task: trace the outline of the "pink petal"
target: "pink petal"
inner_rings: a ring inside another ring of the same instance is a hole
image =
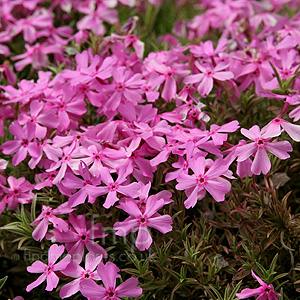
[[[288,141],[278,141],[280,142],[266,143],[268,144],[264,147],[273,154],[281,159],[286,159],[290,157],[290,155],[286,152],[290,152],[294,150],[293,149],[291,145]]]
[[[126,219],[125,221],[121,222],[116,222],[113,227],[114,230],[116,230],[116,235],[122,236],[126,236],[127,234],[131,232],[135,229],[139,227],[137,220],[138,219]]]
[[[106,288],[112,287],[115,288],[116,284],[116,280],[117,274],[120,270],[119,269],[115,264],[111,262],[107,262],[105,265],[101,262],[98,267],[97,270],[98,274],[100,277],[103,283]]]
[[[32,234],[33,239],[35,239],[37,241],[41,241],[45,236],[47,232],[48,228],[48,219],[44,218],[38,225],[35,229]]]
[[[250,297],[259,295],[263,293],[264,291],[265,290],[261,287],[255,289],[251,289],[247,288],[241,291],[241,293],[237,293],[236,296],[237,297],[240,299],[245,299]]]
[[[172,224],[171,226],[172,222],[173,224],[171,216],[167,215],[162,215],[164,216],[153,217],[149,219],[148,220],[147,226],[154,228],[158,230],[164,234],[168,232],[172,231]]]
[[[136,242],[136,247],[141,251],[143,251],[149,248],[153,241],[151,236],[147,228],[148,227],[142,227],[140,226],[137,237]]]
[[[46,267],[47,269],[47,265],[44,263],[40,261],[35,261],[31,266],[27,267],[27,271],[31,273],[43,273],[45,269]]]
[[[45,282],[46,276],[47,275],[43,274],[36,279],[38,280],[36,280],[30,284],[26,287],[26,291],[29,292],[34,288],[41,284],[44,280]]]
[[[134,278],[130,278],[124,282],[117,287],[116,290],[118,292],[118,296],[123,297],[137,297],[141,295],[143,290],[139,287],[137,286],[138,284],[138,279]]]
[[[105,299],[106,291],[107,290],[103,287],[98,285],[93,281],[88,279],[85,279],[80,282],[80,291],[84,297],[95,299]]]
[[[77,293],[80,289],[80,284],[79,286],[80,280],[80,278],[78,278],[63,286],[60,291],[60,296],[62,299],[65,298],[69,297]]]
[[[261,172],[266,175],[269,171],[271,168],[271,163],[267,154],[266,150],[263,148],[258,148],[254,158],[251,170],[255,175],[257,175],[261,174]]]
[[[204,187],[211,195],[216,201],[221,202],[219,201],[224,201],[225,197],[225,195],[229,190],[228,191],[228,186],[229,182],[226,180],[222,178],[217,178],[219,179],[211,180],[207,180],[207,182]]]
[[[176,93],[176,82],[174,78],[172,77],[167,77],[165,81],[164,87],[161,95],[164,100],[169,101],[174,98],[174,97]]]
[[[88,253],[85,258],[85,269],[88,270],[92,271],[98,266],[102,259],[102,256],[95,256],[95,254],[93,253]]]
[[[213,79],[212,77],[208,77],[204,76],[203,80],[200,83],[197,89],[199,93],[202,97],[206,97],[209,94],[213,87]]]
[[[61,256],[65,249],[63,245],[60,245],[54,244],[49,248],[48,255],[48,264],[54,264],[60,256]]]
[[[115,205],[113,204],[119,200],[119,198],[117,196],[117,195],[116,191],[110,191],[108,194],[104,203],[103,206],[104,207],[107,209],[112,206]]]
[[[57,287],[59,280],[58,276],[53,272],[52,271],[49,275],[48,273],[47,280],[46,291],[51,291],[55,288]]]

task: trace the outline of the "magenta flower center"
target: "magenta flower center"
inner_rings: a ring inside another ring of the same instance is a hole
[[[118,83],[117,86],[118,91],[123,91],[125,88],[125,84],[123,83]]]
[[[110,183],[109,186],[110,191],[116,191],[118,187],[117,183]]]
[[[117,292],[113,289],[115,288],[112,287],[108,288],[106,292],[106,296],[110,297],[111,298],[117,297]]]
[[[44,272],[48,274],[49,275],[53,270],[53,265],[49,265],[46,267],[45,268]]]
[[[199,175],[196,180],[197,180],[197,184],[200,185],[204,184],[206,181],[204,177],[202,176],[204,175]]]
[[[26,139],[22,139],[21,145],[24,147],[28,147],[29,143],[30,142]]]
[[[148,221],[148,217],[145,215],[141,215],[138,220],[138,223],[143,226],[144,225],[146,225]]]
[[[257,139],[256,143],[259,148],[263,148],[264,146],[264,141],[260,138],[258,139]]]

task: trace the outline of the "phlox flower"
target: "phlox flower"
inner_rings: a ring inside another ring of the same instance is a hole
[[[49,223],[52,223],[55,228],[60,231],[66,231],[68,230],[68,226],[67,222],[62,219],[55,216],[57,214],[64,214],[69,213],[74,210],[68,206],[66,202],[55,209],[52,209],[51,207],[43,205],[41,214],[30,224],[33,226],[37,226],[34,230],[32,234],[32,237],[37,241],[41,241],[45,236],[47,232]]]
[[[287,134],[295,141],[299,142],[300,140],[300,125],[293,124],[281,118],[277,117],[264,127],[262,128],[262,132],[267,135],[271,137],[275,137],[280,135],[282,131],[286,131]]]
[[[212,163],[208,160],[203,157],[198,158],[189,160],[189,165],[191,169],[194,173],[193,175],[189,175],[183,172],[179,175],[177,179],[178,183],[175,187],[180,190],[185,190],[188,197],[184,203],[186,208],[190,208],[195,206],[197,202],[205,197],[206,191],[209,192],[214,199],[219,202],[225,200],[225,194],[229,192],[231,187],[231,183],[220,176],[227,174],[228,169],[228,165],[223,159],[219,159]]]
[[[17,55],[13,57],[12,56],[12,60],[21,60],[17,62],[16,61],[15,66],[16,70],[19,71],[23,70],[27,65],[31,65],[35,69],[40,69],[44,67],[48,66],[49,63],[48,54],[60,54],[64,51],[62,46],[58,44],[54,45],[49,45],[36,43],[35,45],[31,46],[27,44],[25,46],[26,50],[27,51],[22,54]]]
[[[282,294],[276,293],[275,294],[274,288],[272,284],[268,285],[263,281],[255,274],[253,270],[251,270],[251,271],[253,278],[257,280],[261,286],[258,288],[253,289],[247,288],[236,294],[236,296],[240,299],[244,299],[255,296],[260,296],[255,299],[257,300],[278,300],[281,295]]]
[[[99,4],[96,6],[92,6],[84,7],[80,8],[80,11],[85,14],[87,14],[81,20],[77,22],[77,28],[80,30],[88,29],[92,30],[95,34],[100,36],[104,34],[106,30],[103,24],[103,20],[111,24],[115,24],[118,20],[117,15],[117,11],[114,9],[112,9],[103,4]]]
[[[253,163],[251,167],[251,171],[256,175],[262,174],[267,174],[271,168],[271,163],[267,153],[267,150],[276,156],[281,159],[286,159],[291,156],[286,152],[291,152],[293,149],[291,145],[288,141],[270,142],[272,136],[266,132],[262,132],[258,126],[255,125],[248,130],[243,128],[241,130],[242,134],[254,142],[249,144],[243,145],[236,149],[236,153],[238,157],[237,161],[240,162],[245,160],[252,155],[254,155]]]
[[[135,182],[127,184],[125,183],[128,182],[128,175],[125,168],[120,168],[118,178],[114,181],[107,168],[103,167],[100,172],[101,180],[106,186],[101,186],[93,188],[94,197],[96,197],[107,193],[107,197],[103,205],[107,209],[116,203],[119,199],[117,196],[118,193],[127,196],[131,197],[135,197],[139,188],[139,183]]]
[[[57,128],[58,124],[58,120],[53,109],[46,109],[45,110],[46,106],[44,103],[37,100],[35,100],[30,102],[30,112],[28,113],[23,112],[18,116],[18,120],[21,125],[23,125],[27,123],[28,122],[32,122],[30,123],[35,124],[36,131],[35,132],[37,137],[40,139],[44,138],[47,132],[47,127],[52,128]]]
[[[13,103],[17,103],[18,102],[23,105],[28,103],[32,100],[37,98],[42,95],[42,91],[45,87],[45,85],[41,83],[37,84],[32,81],[30,81],[23,79],[16,85],[18,85],[18,89],[17,89],[10,85],[6,86],[1,86],[1,87],[5,92],[4,96],[9,99],[3,102],[3,104]]]
[[[9,209],[15,209],[18,207],[18,203],[24,204],[29,203],[31,202],[34,196],[32,192],[34,186],[23,177],[19,178],[14,178],[13,176],[9,176],[7,180],[8,183],[10,187],[9,188],[4,186],[0,184],[0,186],[5,194],[6,194],[0,204],[0,214],[2,213],[4,209],[6,204],[7,204]]]
[[[90,280],[92,281],[101,279],[96,270],[94,269],[98,266],[102,259],[102,256],[97,256],[92,253],[88,253],[85,257],[85,269],[79,265],[80,261],[72,260],[66,268],[61,272],[65,275],[72,278],[76,278],[76,279],[65,285],[61,288],[60,293],[60,298],[67,298],[77,293],[80,289],[80,283],[84,280]]]
[[[114,80],[112,84],[108,86],[108,90],[113,92],[111,96],[105,104],[107,110],[116,110],[121,103],[132,102],[135,104],[139,103],[143,101],[142,96],[141,96],[143,92],[141,88],[145,82],[143,79],[142,74],[135,74],[128,70],[124,67],[115,67],[112,72],[112,75]]]
[[[228,80],[233,79],[234,76],[232,72],[223,70],[227,69],[228,65],[224,64],[225,63],[220,63],[214,67],[210,65],[206,64],[200,64],[197,60],[195,63],[196,68],[202,73],[187,76],[184,80],[185,85],[186,84],[191,84],[195,83],[198,84],[197,90],[199,94],[203,97],[207,97],[207,96],[213,88],[213,84],[214,80],[224,81]]]
[[[0,65],[0,81],[3,77],[4,81],[5,79],[9,85],[15,85],[17,81],[17,79],[16,74],[13,72],[9,66],[2,64],[4,65]]]
[[[68,203],[70,207],[74,207],[85,202],[85,201],[88,196],[88,202],[90,203],[94,203],[96,198],[94,197],[92,192],[89,191],[98,184],[100,184],[100,177],[99,179],[96,177],[92,176],[86,164],[82,162],[79,165],[79,170],[78,172],[82,179],[79,178],[74,175],[75,174],[69,173],[66,175],[62,184],[66,187],[71,189],[75,187],[80,189],[69,198]]]
[[[119,296],[120,297],[139,297],[142,293],[142,288],[138,287],[138,279],[134,278],[130,278],[116,287],[116,279],[118,276],[119,269],[116,265],[111,262],[107,262],[105,265],[101,262],[98,267],[97,271],[105,287],[97,285],[94,281],[90,280],[84,280],[80,282],[80,291],[82,295],[90,299],[113,300],[120,300]]]
[[[73,255],[77,255],[82,258],[84,251],[85,246],[88,250],[88,251],[97,255],[102,255],[105,259],[107,256],[106,251],[98,244],[93,240],[96,239],[103,238],[108,235],[102,232],[103,225],[100,223],[93,224],[92,221],[86,221],[86,217],[84,214],[77,216],[73,214],[69,214],[69,220],[70,226],[67,232],[56,230],[58,229],[54,228],[54,237],[57,242],[64,243],[69,254]]]
[[[49,249],[48,254],[48,265],[40,261],[35,261],[31,266],[27,267],[27,271],[31,273],[44,273],[36,280],[27,286],[26,291],[29,292],[36,287],[46,280],[47,280],[47,285],[45,291],[51,291],[58,286],[59,279],[55,273],[55,271],[60,271],[66,268],[70,261],[71,257],[70,255],[65,256],[62,260],[55,264],[58,259],[63,253],[65,249],[63,245],[58,246],[57,244],[53,244]]]
[[[127,212],[130,216],[122,222],[116,222],[113,227],[116,231],[116,235],[125,236],[129,233],[138,229],[138,233],[136,241],[136,245],[139,250],[143,251],[149,248],[152,243],[152,238],[148,229],[148,226],[158,230],[164,234],[168,232],[172,231],[172,220],[171,216],[167,215],[160,215],[157,211],[161,209],[165,204],[164,199],[156,197],[149,197],[146,202],[142,207],[141,204],[134,200],[128,200],[120,203],[118,207]]]
[[[7,105],[5,106],[0,106],[0,136],[4,137],[4,121],[8,119],[13,119],[15,115],[14,110],[11,106]]]
[[[169,66],[164,64],[160,64],[156,62],[153,62],[153,70],[159,74],[159,78],[163,83],[164,81],[164,85],[163,89],[161,93],[161,97],[165,100],[169,102],[170,101],[175,97],[177,91],[177,87],[176,83],[175,76],[182,77],[183,77],[187,76],[190,72],[189,70],[185,69],[183,69],[183,65],[177,64],[172,65],[174,66]]]

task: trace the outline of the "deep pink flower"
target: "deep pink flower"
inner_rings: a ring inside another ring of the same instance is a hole
[[[274,288],[272,284],[268,285],[263,281],[255,274],[253,270],[251,270],[251,271],[253,278],[257,280],[261,286],[259,288],[251,289],[247,288],[236,294],[236,296],[240,299],[244,299],[255,296],[260,296],[255,300],[278,300],[281,295],[282,294],[276,293],[275,294]]]
[[[97,271],[105,287],[97,285],[94,281],[90,280],[84,280],[80,282],[80,290],[83,295],[84,296],[90,299],[116,300],[120,300],[119,296],[120,297],[139,297],[142,293],[142,288],[138,287],[138,279],[134,278],[127,279],[127,280],[116,287],[116,279],[118,276],[119,269],[116,265],[111,262],[107,262],[105,265],[101,262],[98,267]]]
[[[16,138],[12,141],[5,142],[2,146],[3,150],[1,151],[5,154],[12,154],[16,152],[12,160],[13,165],[16,166],[25,159],[28,152],[31,157],[39,157],[39,152],[38,148],[37,143],[34,138],[35,138],[35,126],[31,123],[26,124],[23,128],[20,124],[16,121],[9,126],[9,130]]]
[[[72,174],[67,174],[64,179],[62,183],[65,187],[72,189],[77,188],[80,189],[69,198],[68,203],[70,207],[74,207],[85,202],[85,201],[88,196],[88,203],[94,203],[96,198],[92,195],[95,193],[89,191],[93,191],[93,187],[100,184],[100,178],[92,176],[86,164],[82,162],[79,165],[79,169],[78,174],[83,178],[81,179]]]
[[[27,271],[31,273],[44,273],[33,282],[27,286],[26,291],[29,292],[36,287],[46,280],[47,280],[47,285],[45,291],[51,291],[58,286],[59,279],[55,273],[55,271],[60,271],[66,268],[70,261],[71,257],[70,255],[65,256],[62,260],[55,264],[58,259],[63,253],[65,249],[63,245],[58,246],[57,244],[53,244],[49,249],[48,254],[48,265],[40,261],[35,261],[31,266],[27,267]]]
[[[115,67],[112,72],[113,78],[114,79],[113,83],[109,86],[107,91],[112,93],[111,97],[107,101],[105,104],[107,110],[116,110],[121,103],[132,102],[135,104],[142,102],[142,96],[141,96],[143,92],[141,88],[145,82],[142,78],[142,74],[134,73],[124,67]]]

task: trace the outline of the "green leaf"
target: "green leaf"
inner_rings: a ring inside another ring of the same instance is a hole
[[[8,276],[3,277],[5,278],[0,279],[0,290],[1,290],[6,281],[8,277]]]
[[[230,296],[228,300],[234,300],[236,297],[235,296],[239,289],[242,283],[242,281],[240,281],[235,287]]]
[[[210,285],[209,285],[212,290],[213,290],[216,295],[218,300],[223,300],[223,298],[216,288],[214,286]]]

